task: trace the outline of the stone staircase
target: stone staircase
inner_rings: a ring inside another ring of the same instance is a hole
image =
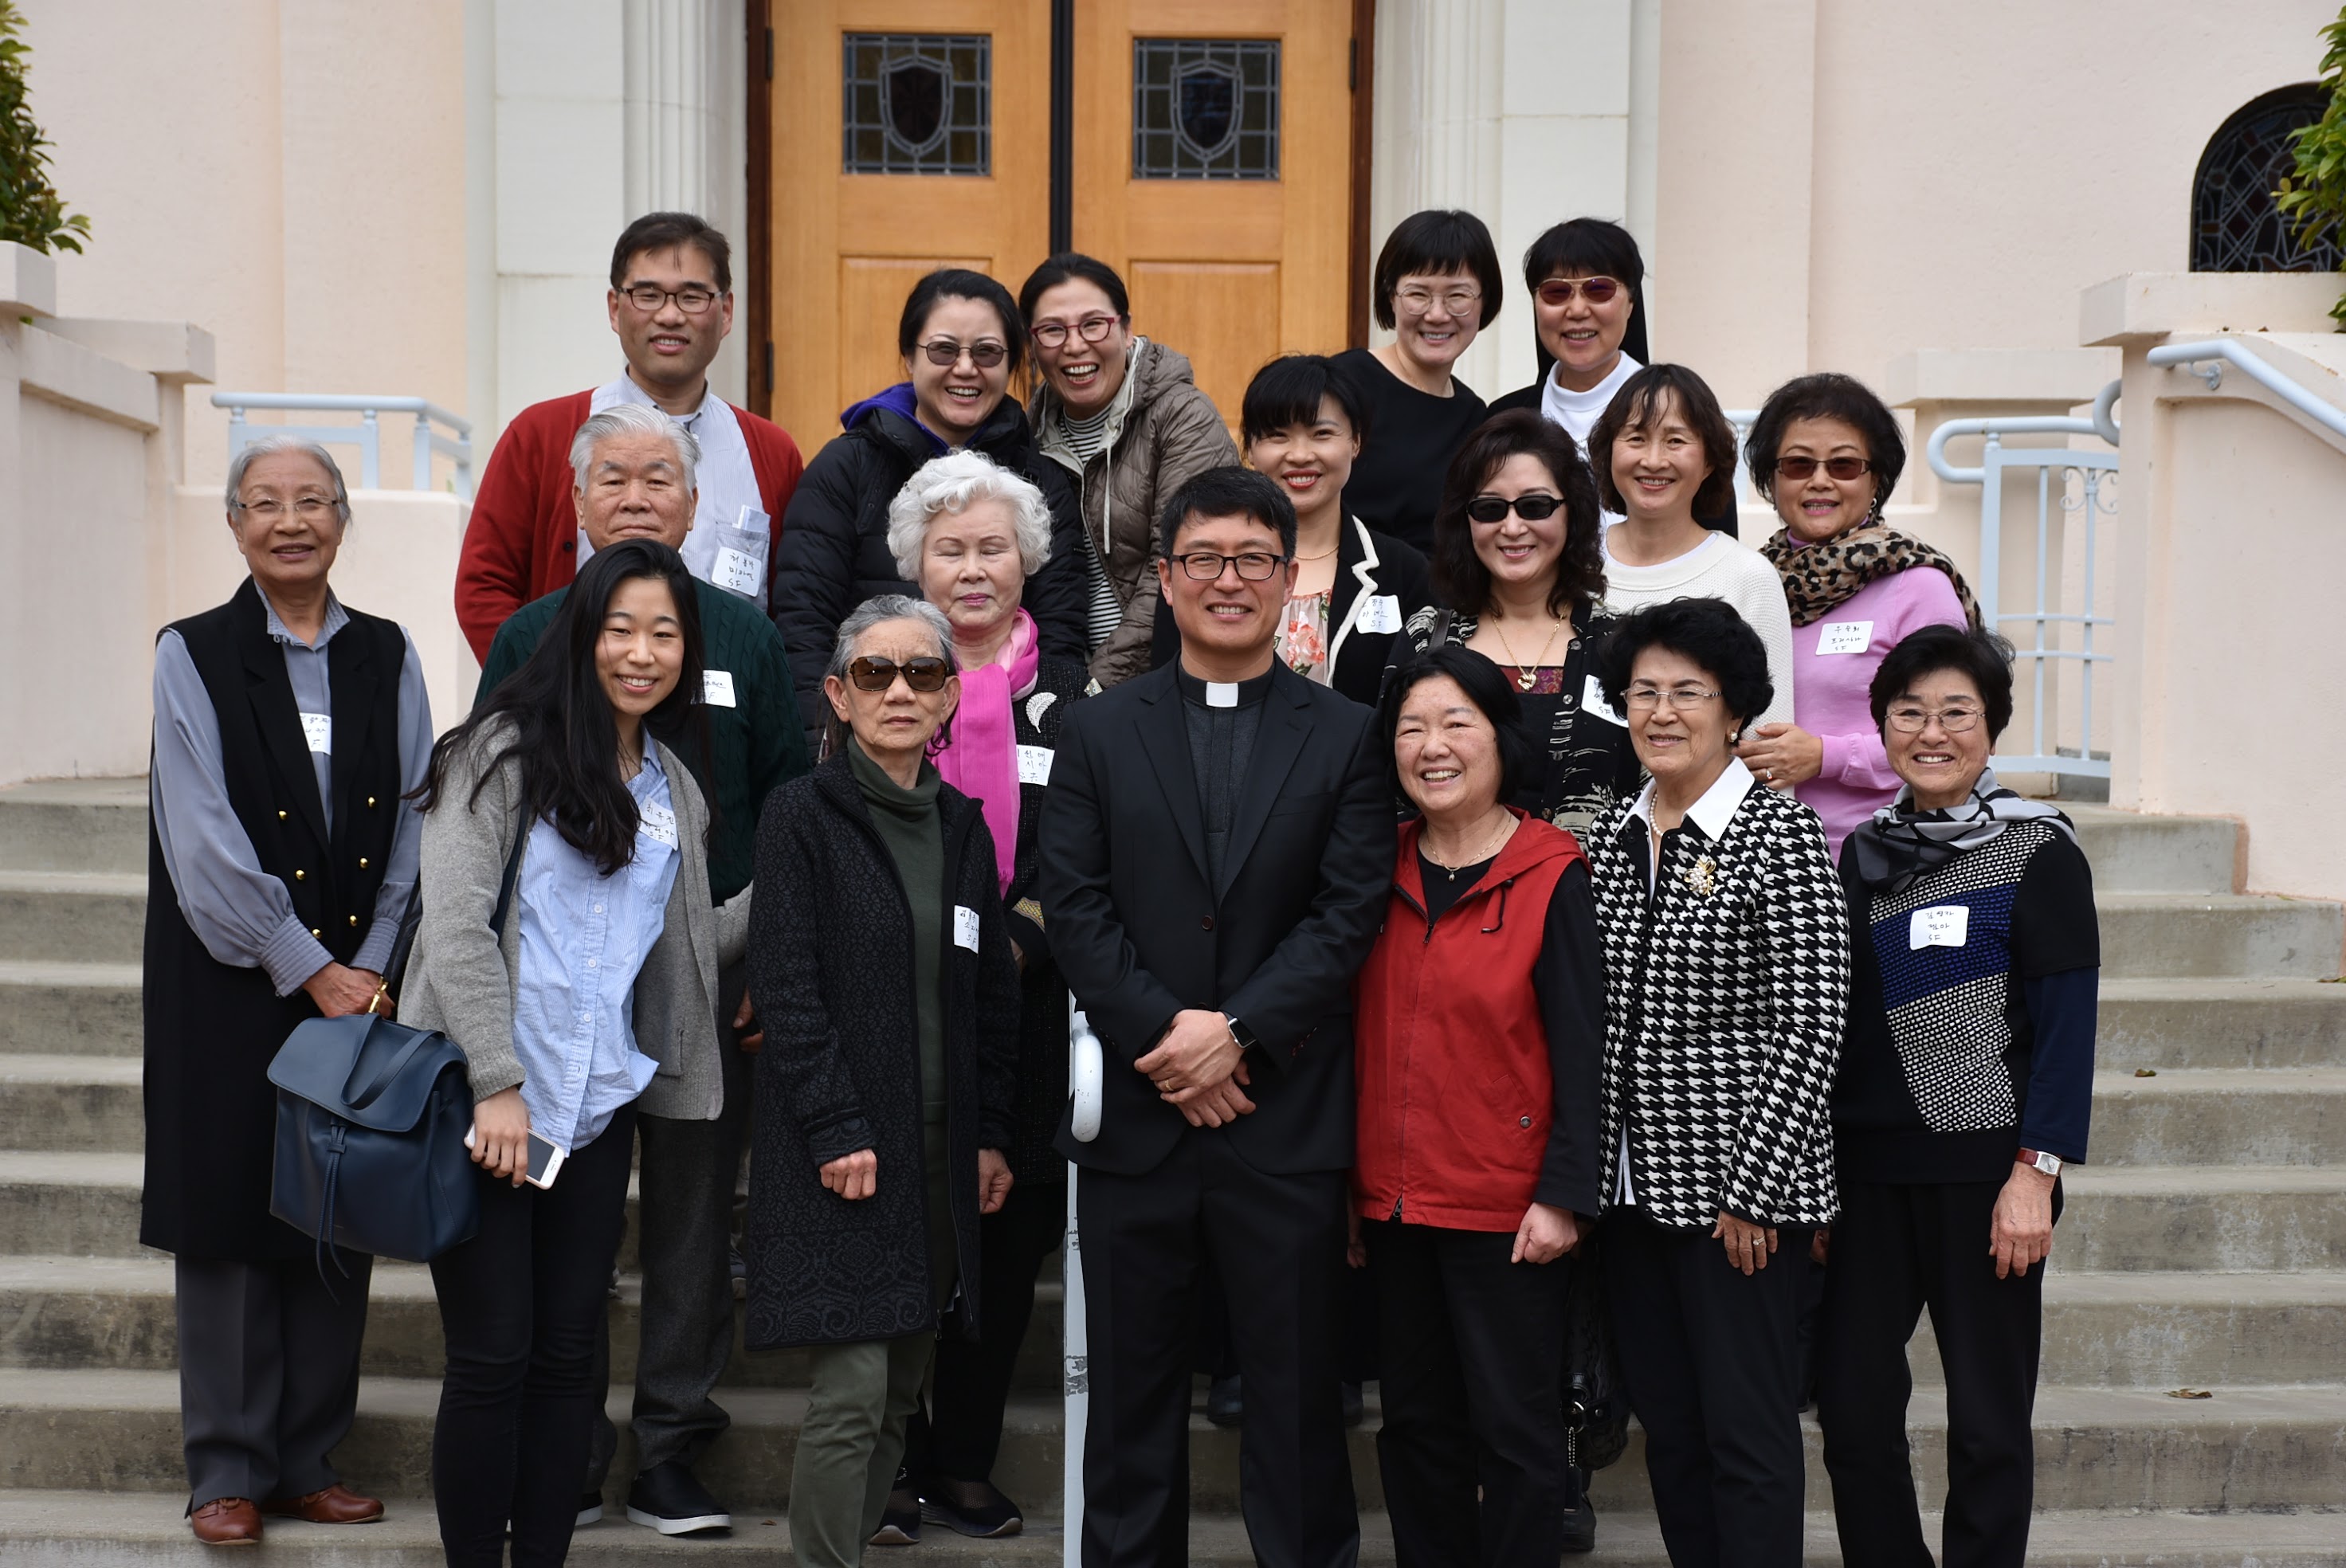
[[[2346,1560],[2346,985],[2335,985],[2346,918],[2337,903],[2238,895],[2234,824],[2076,809],[2097,873],[2106,961],[2092,1165],[2072,1176],[2047,1291],[2034,1563],[2303,1566]],[[138,962],[144,896],[144,783],[131,779],[0,790],[0,1565],[199,1561],[183,1523],[169,1260],[137,1246],[140,1130]],[[440,1561],[428,1499],[428,1451],[440,1359],[437,1316],[424,1269],[389,1264],[377,1269],[357,1426],[337,1458],[347,1477],[393,1500],[386,1523],[352,1530],[272,1523],[266,1551],[289,1560],[381,1568]],[[802,1356],[738,1357],[721,1397],[737,1423],[702,1468],[738,1518],[730,1541],[672,1543],[615,1519],[578,1532],[575,1561],[634,1563],[677,1553],[786,1554],[785,1491],[806,1378]],[[1025,1536],[979,1544],[932,1527],[921,1547],[872,1553],[873,1561],[1041,1563],[1060,1558],[1059,1292],[1047,1281],[1012,1410],[998,1480],[1032,1512]],[[1194,1561],[1250,1563],[1237,1513],[1236,1434],[1194,1422]],[[1601,1563],[1664,1563],[1637,1453],[1597,1477]],[[1926,1335],[1918,1339],[1913,1426],[1926,1502],[1943,1483],[1943,1382]],[[1376,1478],[1371,1419],[1352,1439],[1367,1562],[1392,1561]],[[1809,1427],[1811,1561],[1838,1563],[1814,1426]],[[638,1294],[630,1278],[614,1308],[615,1377],[631,1373]]]

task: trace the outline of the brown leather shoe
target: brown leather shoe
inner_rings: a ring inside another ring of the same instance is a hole
[[[262,1520],[254,1503],[246,1498],[227,1497],[210,1501],[194,1511],[190,1516],[191,1528],[197,1539],[206,1545],[240,1546],[260,1545],[262,1536]]]
[[[376,1522],[383,1518],[383,1504],[378,1500],[360,1495],[337,1483],[296,1498],[267,1500],[260,1504],[260,1512],[272,1516],[289,1517],[319,1523],[357,1523]]]

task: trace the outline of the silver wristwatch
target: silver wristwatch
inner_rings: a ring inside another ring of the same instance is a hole
[[[2058,1177],[2064,1167],[2064,1161],[2055,1155],[2024,1147],[2017,1149],[2015,1158],[2017,1163],[2029,1166],[2049,1176]]]

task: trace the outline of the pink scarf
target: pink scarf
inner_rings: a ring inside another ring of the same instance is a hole
[[[935,757],[942,779],[979,802],[994,840],[1000,889],[1005,893],[1015,873],[1021,793],[1013,700],[1031,689],[1036,678],[1039,653],[1035,626],[1024,609],[1017,611],[1012,631],[992,662],[961,671],[961,699],[951,723],[951,744]]]

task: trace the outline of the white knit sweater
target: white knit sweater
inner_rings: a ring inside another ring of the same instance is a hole
[[[1604,556],[1606,607],[1622,616],[1648,604],[1686,597],[1716,597],[1731,605],[1756,631],[1766,649],[1774,697],[1763,714],[1749,717],[1752,724],[1793,721],[1793,667],[1791,626],[1780,576],[1776,567],[1752,549],[1723,533],[1709,533],[1699,545],[1673,559],[1650,566],[1626,565],[1609,551],[1609,529]]]

